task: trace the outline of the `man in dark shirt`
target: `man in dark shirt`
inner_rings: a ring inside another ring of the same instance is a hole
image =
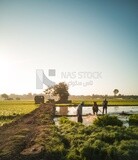
[[[105,114],[107,114],[107,109],[108,101],[105,99],[103,102],[103,115],[105,111]]]
[[[77,110],[77,112],[78,122],[82,123],[83,122],[82,115],[82,107],[84,106],[84,102],[82,102],[82,103],[78,105]]]

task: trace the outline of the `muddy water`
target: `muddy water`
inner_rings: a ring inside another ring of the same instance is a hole
[[[128,123],[129,116],[120,115],[120,113],[124,112],[130,114],[138,114],[138,106],[110,106],[107,111],[109,115],[114,115],[118,116],[119,119],[123,121],[123,125],[126,126],[130,125]],[[59,115],[72,115],[72,117],[69,117],[69,119],[77,122],[77,119],[76,114],[77,108],[76,106],[68,107],[58,107],[57,105],[56,110],[56,114]],[[92,115],[92,107],[90,106],[84,106],[83,109],[83,124],[88,125],[92,124],[93,121],[96,117]],[[98,114],[102,114],[102,107],[99,107],[99,110]],[[55,122],[58,123],[58,118],[55,118]]]

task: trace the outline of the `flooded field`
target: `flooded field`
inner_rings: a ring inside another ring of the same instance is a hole
[[[107,111],[109,115],[116,115],[119,119],[123,121],[123,125],[126,126],[130,125],[128,123],[129,115],[126,114],[138,114],[138,106],[110,106]],[[56,110],[56,115],[63,116],[67,116],[69,119],[77,122],[77,118],[76,114],[77,112],[77,108],[76,106],[68,107],[58,107],[57,105]],[[88,125],[92,124],[93,120],[97,117],[93,115],[92,114],[92,106],[84,106],[83,109],[83,124]],[[98,114],[101,115],[102,113],[102,107],[99,107],[99,111]],[[56,123],[58,123],[58,119],[60,118],[56,118],[54,119]],[[125,113],[123,116],[122,113]]]

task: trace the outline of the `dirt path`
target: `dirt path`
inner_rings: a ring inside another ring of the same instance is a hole
[[[30,113],[13,122],[9,124],[5,124],[4,126],[0,127],[0,160],[8,160],[29,159],[35,159],[43,153],[44,147],[42,143],[43,143],[44,139],[50,140],[52,127],[53,123],[53,112],[54,106],[52,105],[41,105],[41,106]]]

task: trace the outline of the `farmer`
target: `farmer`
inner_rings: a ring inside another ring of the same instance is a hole
[[[92,109],[93,109],[93,115],[97,115],[98,113],[98,106],[96,102],[95,101]]]
[[[108,101],[105,99],[103,102],[103,115],[105,111],[105,114],[107,114],[107,109]]]
[[[77,112],[78,122],[82,123],[83,122],[82,115],[82,107],[84,106],[84,102],[81,102],[81,104],[79,104],[77,108]]]

